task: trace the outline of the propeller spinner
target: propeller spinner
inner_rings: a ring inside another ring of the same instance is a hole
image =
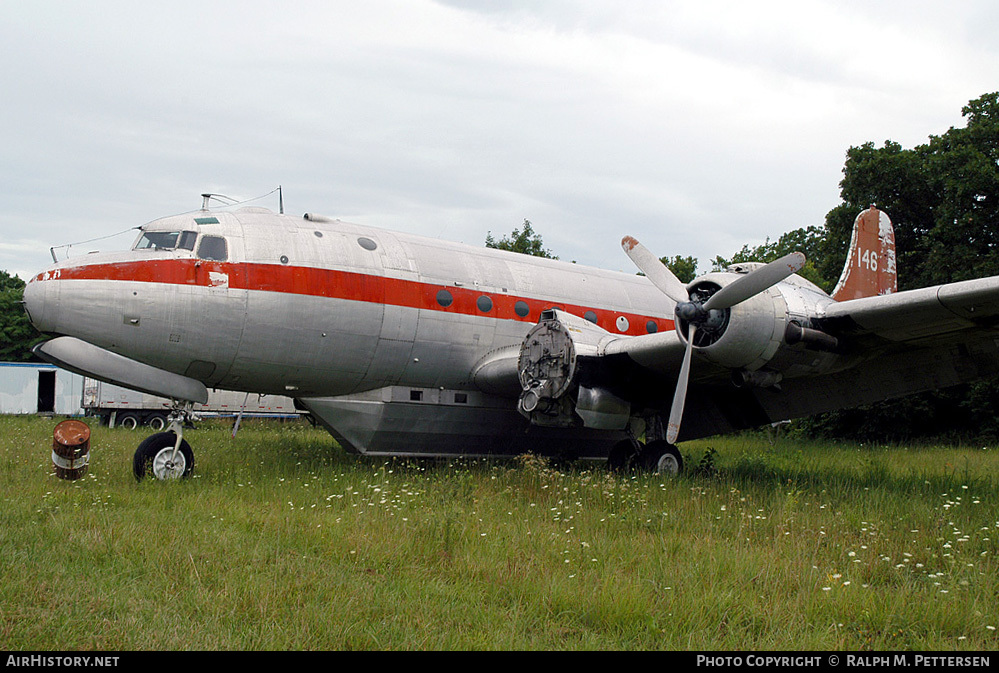
[[[804,267],[805,257],[801,252],[792,253],[743,275],[707,297],[700,294],[689,293],[686,286],[656,257],[633,237],[627,236],[621,241],[624,251],[657,288],[676,303],[675,317],[688,325],[687,343],[671,408],[667,431],[667,441],[674,445],[679,434],[688,384],[692,351],[697,330],[717,331],[724,327],[728,317],[726,310],[765,291]]]

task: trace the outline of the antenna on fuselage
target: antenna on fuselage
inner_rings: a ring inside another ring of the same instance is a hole
[[[283,193],[282,186],[280,185],[278,186],[279,200],[279,214],[284,214]]]
[[[202,193],[201,195],[203,199],[202,211],[209,211],[209,203],[213,198],[223,204],[223,207],[239,205],[241,202],[234,198],[225,195],[214,193]]]

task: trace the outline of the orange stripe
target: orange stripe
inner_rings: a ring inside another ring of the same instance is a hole
[[[98,280],[144,282],[179,285],[211,286],[210,272],[227,275],[229,288],[333,298],[500,319],[536,323],[541,311],[550,308],[559,308],[583,318],[589,310],[597,315],[597,325],[613,334],[639,335],[648,333],[647,324],[653,322],[657,331],[674,330],[673,321],[666,318],[564,303],[556,303],[550,300],[484,292],[472,289],[345,271],[307,267],[252,263],[238,264],[179,259],[101,264],[73,267],[38,274],[32,281],[61,280]],[[446,308],[437,302],[437,293],[442,290],[449,292],[453,300]],[[483,295],[492,301],[492,309],[485,313],[479,309],[477,302]],[[525,302],[529,310],[525,316],[518,315],[515,309],[517,302]],[[627,330],[619,331],[616,322],[621,315],[629,321]]]

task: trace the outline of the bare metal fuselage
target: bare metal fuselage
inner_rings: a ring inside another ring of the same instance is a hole
[[[499,452],[530,429],[512,400],[491,396],[471,381],[477,362],[501,349],[518,347],[543,310],[554,306],[587,318],[614,335],[635,335],[672,330],[672,304],[641,277],[369,228],[322,218],[294,218],[256,209],[169,217],[146,226],[144,232],[190,231],[226,240],[225,260],[199,258],[195,250],[146,248],[117,253],[100,253],[64,261],[37,275],[26,287],[25,302],[34,324],[45,333],[69,335],[140,362],[198,380],[211,387],[290,395],[300,398],[337,436],[359,451],[398,453],[476,453],[484,441],[489,452]],[[535,431],[548,442],[557,434],[574,443],[581,435],[618,441],[623,433]]]

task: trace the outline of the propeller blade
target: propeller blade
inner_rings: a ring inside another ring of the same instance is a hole
[[[689,301],[689,295],[684,284],[657,258],[644,246],[637,240],[629,235],[622,239],[622,248],[640,270],[648,277],[655,287],[665,294],[676,303]]]
[[[726,286],[710,297],[703,306],[704,310],[730,308],[766,290],[801,269],[805,262],[805,256],[799,252],[794,252],[742,276]]]
[[[689,327],[687,344],[677,383],[667,428],[667,442],[672,445],[676,443],[680,428],[683,413],[688,382],[692,351],[696,328],[692,323]]]

